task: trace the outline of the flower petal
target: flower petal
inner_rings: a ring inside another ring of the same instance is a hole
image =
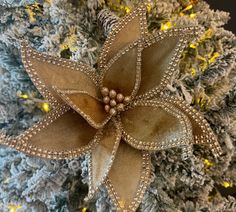
[[[150,182],[151,167],[150,156],[148,152],[138,150],[133,148],[123,141],[121,141],[112,167],[109,173],[108,178],[105,185],[106,185],[109,194],[114,204],[117,208],[117,210],[128,211],[136,211],[136,210],[141,202],[146,189]]]
[[[33,126],[25,132],[14,139],[8,139],[4,144],[8,146],[12,147],[27,154],[41,157],[51,159],[55,159],[74,158],[86,153],[98,142],[99,136],[101,136],[101,132],[93,128],[77,113],[68,107],[69,106],[64,105],[56,108],[51,111],[47,114],[43,120]]]
[[[107,38],[105,42],[99,58],[98,64],[100,69],[102,70],[106,65],[110,59],[114,57],[121,49],[137,40],[143,36],[147,33],[146,11],[146,7],[144,3],[139,3],[141,4],[130,13],[123,18],[120,19],[120,20],[112,30]]]
[[[138,41],[133,43],[118,53],[114,58],[110,60],[108,64],[104,70],[101,77],[101,87],[106,87],[110,89],[113,89],[120,93],[121,93],[126,96],[129,96],[134,97],[138,90],[141,78],[141,61],[142,41],[140,40]]]
[[[166,102],[179,110],[184,114],[187,116],[191,123],[193,135],[194,141],[193,139],[193,144],[204,144],[209,146],[214,156],[217,157],[221,155],[222,154],[222,150],[218,141],[210,126],[201,114],[196,110],[187,104],[185,101],[177,99],[178,98],[171,96],[173,97],[163,97]]]
[[[175,73],[181,55],[187,43],[192,36],[195,35],[195,27],[189,27],[187,28],[177,28],[166,31],[161,31],[156,34],[147,36],[145,39],[145,46],[142,52],[142,77],[138,93],[139,99],[144,97],[149,98],[153,96],[164,88],[171,82],[171,78]]]
[[[159,150],[177,146],[187,146],[192,139],[192,134],[191,125],[187,117],[176,108],[170,104],[164,101],[152,100],[140,101],[136,102],[126,111],[121,114],[121,120],[123,127],[123,139],[127,142],[132,146],[138,149],[147,150]]]
[[[120,142],[121,136],[121,129],[120,124],[116,123],[113,119],[103,128],[103,133],[102,137],[99,142],[99,144],[95,146],[92,150],[90,154],[89,161],[89,191],[88,198],[91,198],[97,190],[100,185],[103,184],[109,172],[112,165]]]
[[[97,77],[92,69],[84,64],[75,62],[65,59],[53,57],[46,54],[40,53],[30,48],[28,44],[24,40],[21,44],[21,53],[23,64],[31,79],[39,91],[49,102],[53,107],[59,104],[63,104],[63,102],[56,92],[52,89],[53,85],[61,89],[75,89],[79,90],[82,88],[88,89],[92,89],[94,83],[97,84]]]
[[[55,87],[54,88],[63,100],[82,116],[90,125],[97,129],[101,128],[108,122],[111,117],[104,109],[104,105],[102,101],[96,96],[98,95],[94,93],[94,95],[90,93],[82,91],[72,90],[62,90]]]

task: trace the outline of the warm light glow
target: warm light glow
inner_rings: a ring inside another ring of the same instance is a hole
[[[212,167],[214,164],[214,163],[207,159],[204,159],[203,161],[204,165],[208,168]]]
[[[81,208],[83,209],[80,211],[85,212],[87,211],[87,208]]]
[[[152,8],[151,3],[148,3],[147,6],[147,12],[150,13]]]
[[[192,13],[188,16],[191,18],[195,18],[196,17],[196,13]]]
[[[161,24],[161,30],[164,30],[162,31],[167,30],[173,27],[174,26],[170,21],[168,22],[164,23],[166,24]]]
[[[199,44],[197,43],[192,43],[188,46],[191,48],[196,49]]]
[[[27,94],[22,94],[24,95],[19,96],[24,99],[28,99],[29,98]]]
[[[226,188],[233,187],[233,183],[228,181],[223,181],[222,184],[222,186]]]
[[[17,92],[17,96],[23,99],[28,99],[30,97],[26,94],[22,94],[21,90],[20,92]]]
[[[220,53],[216,52],[215,52],[211,58],[210,58],[208,62],[209,62],[209,64],[213,63],[220,55]]]
[[[189,5],[185,8],[182,10],[182,12],[187,11],[193,8],[193,5],[191,4]]]
[[[17,212],[17,209],[19,209],[23,207],[20,205],[9,204],[8,207],[9,211],[7,212]]]
[[[48,103],[43,103],[41,107],[42,111],[45,112],[49,112],[50,108]]]
[[[196,69],[195,68],[191,68],[191,73],[193,77],[196,76]]]
[[[128,6],[124,6],[124,9],[126,13],[130,13],[131,10],[130,9]]]

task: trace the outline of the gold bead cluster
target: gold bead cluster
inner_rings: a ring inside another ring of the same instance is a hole
[[[103,87],[101,90],[101,93],[103,97],[103,101],[105,105],[104,108],[106,112],[111,114],[112,115],[116,115],[117,113],[125,110],[125,105],[129,103],[131,101],[131,97],[129,96],[124,96],[123,94],[119,93],[112,89],[110,91],[107,87]]]

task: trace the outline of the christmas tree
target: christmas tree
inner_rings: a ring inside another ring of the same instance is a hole
[[[236,193],[235,145],[236,131],[236,76],[235,72],[236,44],[236,36],[222,27],[229,19],[229,14],[224,12],[211,10],[206,2],[199,0],[158,0],[149,2],[147,7],[148,27],[150,32],[161,30],[168,30],[174,27],[194,25],[199,27],[200,31],[199,36],[187,46],[181,58],[178,72],[168,90],[202,113],[214,131],[223,149],[224,153],[218,160],[213,157],[210,150],[201,146],[194,146],[194,157],[185,161],[181,160],[181,153],[179,149],[175,148],[153,154],[152,158],[153,170],[152,182],[145,195],[138,211],[236,211],[235,197]],[[47,101],[42,98],[32,83],[25,71],[20,57],[19,44],[22,39],[28,40],[31,46],[39,51],[52,55],[86,63],[96,68],[98,55],[107,35],[118,19],[131,11],[134,6],[138,1],[94,0],[83,1],[71,0],[48,0],[42,1],[24,0],[20,1],[4,0],[0,3],[0,91],[0,127],[5,135],[18,135],[40,120],[51,108]],[[111,211],[113,207],[112,203],[103,187],[94,199],[88,202],[84,201],[88,190],[87,185],[88,180],[87,157],[82,157],[71,160],[46,160],[26,155],[1,145],[0,152],[0,211]]]

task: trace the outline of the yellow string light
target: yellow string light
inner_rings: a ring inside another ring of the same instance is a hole
[[[193,5],[191,4],[189,5],[185,8],[181,11],[184,12],[192,9],[193,7]]]
[[[24,99],[28,99],[30,97],[28,95],[21,92],[22,91],[17,91],[16,95],[20,98]]]
[[[120,5],[119,8],[119,10],[121,10],[125,12],[126,14],[130,13],[131,10],[132,9],[125,5]]]
[[[20,94],[20,98],[24,99],[28,99],[30,97],[26,94],[22,94],[21,96]]]
[[[222,184],[222,186],[226,188],[233,187],[233,183],[228,181],[223,181]]]
[[[8,207],[9,211],[7,212],[17,212],[17,209],[19,209],[23,207],[21,205],[9,204]]]
[[[193,5],[191,4],[187,6],[182,10],[180,11],[179,16],[184,16],[189,14],[186,14],[186,12],[193,9]],[[192,13],[188,16],[191,18],[197,17],[196,16],[196,14],[194,13]]]
[[[207,159],[204,159],[203,162],[206,168],[210,168],[210,167],[214,166],[214,163],[211,161]]]
[[[146,7],[147,7],[147,11],[150,15],[152,7],[151,3],[148,3]]]
[[[169,21],[165,23],[162,23],[161,25],[161,29],[162,31],[167,30],[173,27],[175,25],[171,24],[173,23]]]
[[[124,6],[124,9],[126,13],[130,13],[131,9],[127,6]]]
[[[48,112],[50,111],[50,107],[48,103],[44,102],[43,104],[42,102],[41,109],[42,111],[47,113]]]
[[[196,13],[192,13],[188,16],[191,18],[195,18],[196,17]]]
[[[212,57],[208,60],[209,64],[214,63],[212,62],[216,62],[215,61],[220,55],[220,53],[216,52],[215,52]]]
[[[189,46],[190,48],[195,49],[200,45],[197,43],[191,43]]]
[[[192,67],[191,69],[191,73],[193,77],[196,76],[196,69]]]

